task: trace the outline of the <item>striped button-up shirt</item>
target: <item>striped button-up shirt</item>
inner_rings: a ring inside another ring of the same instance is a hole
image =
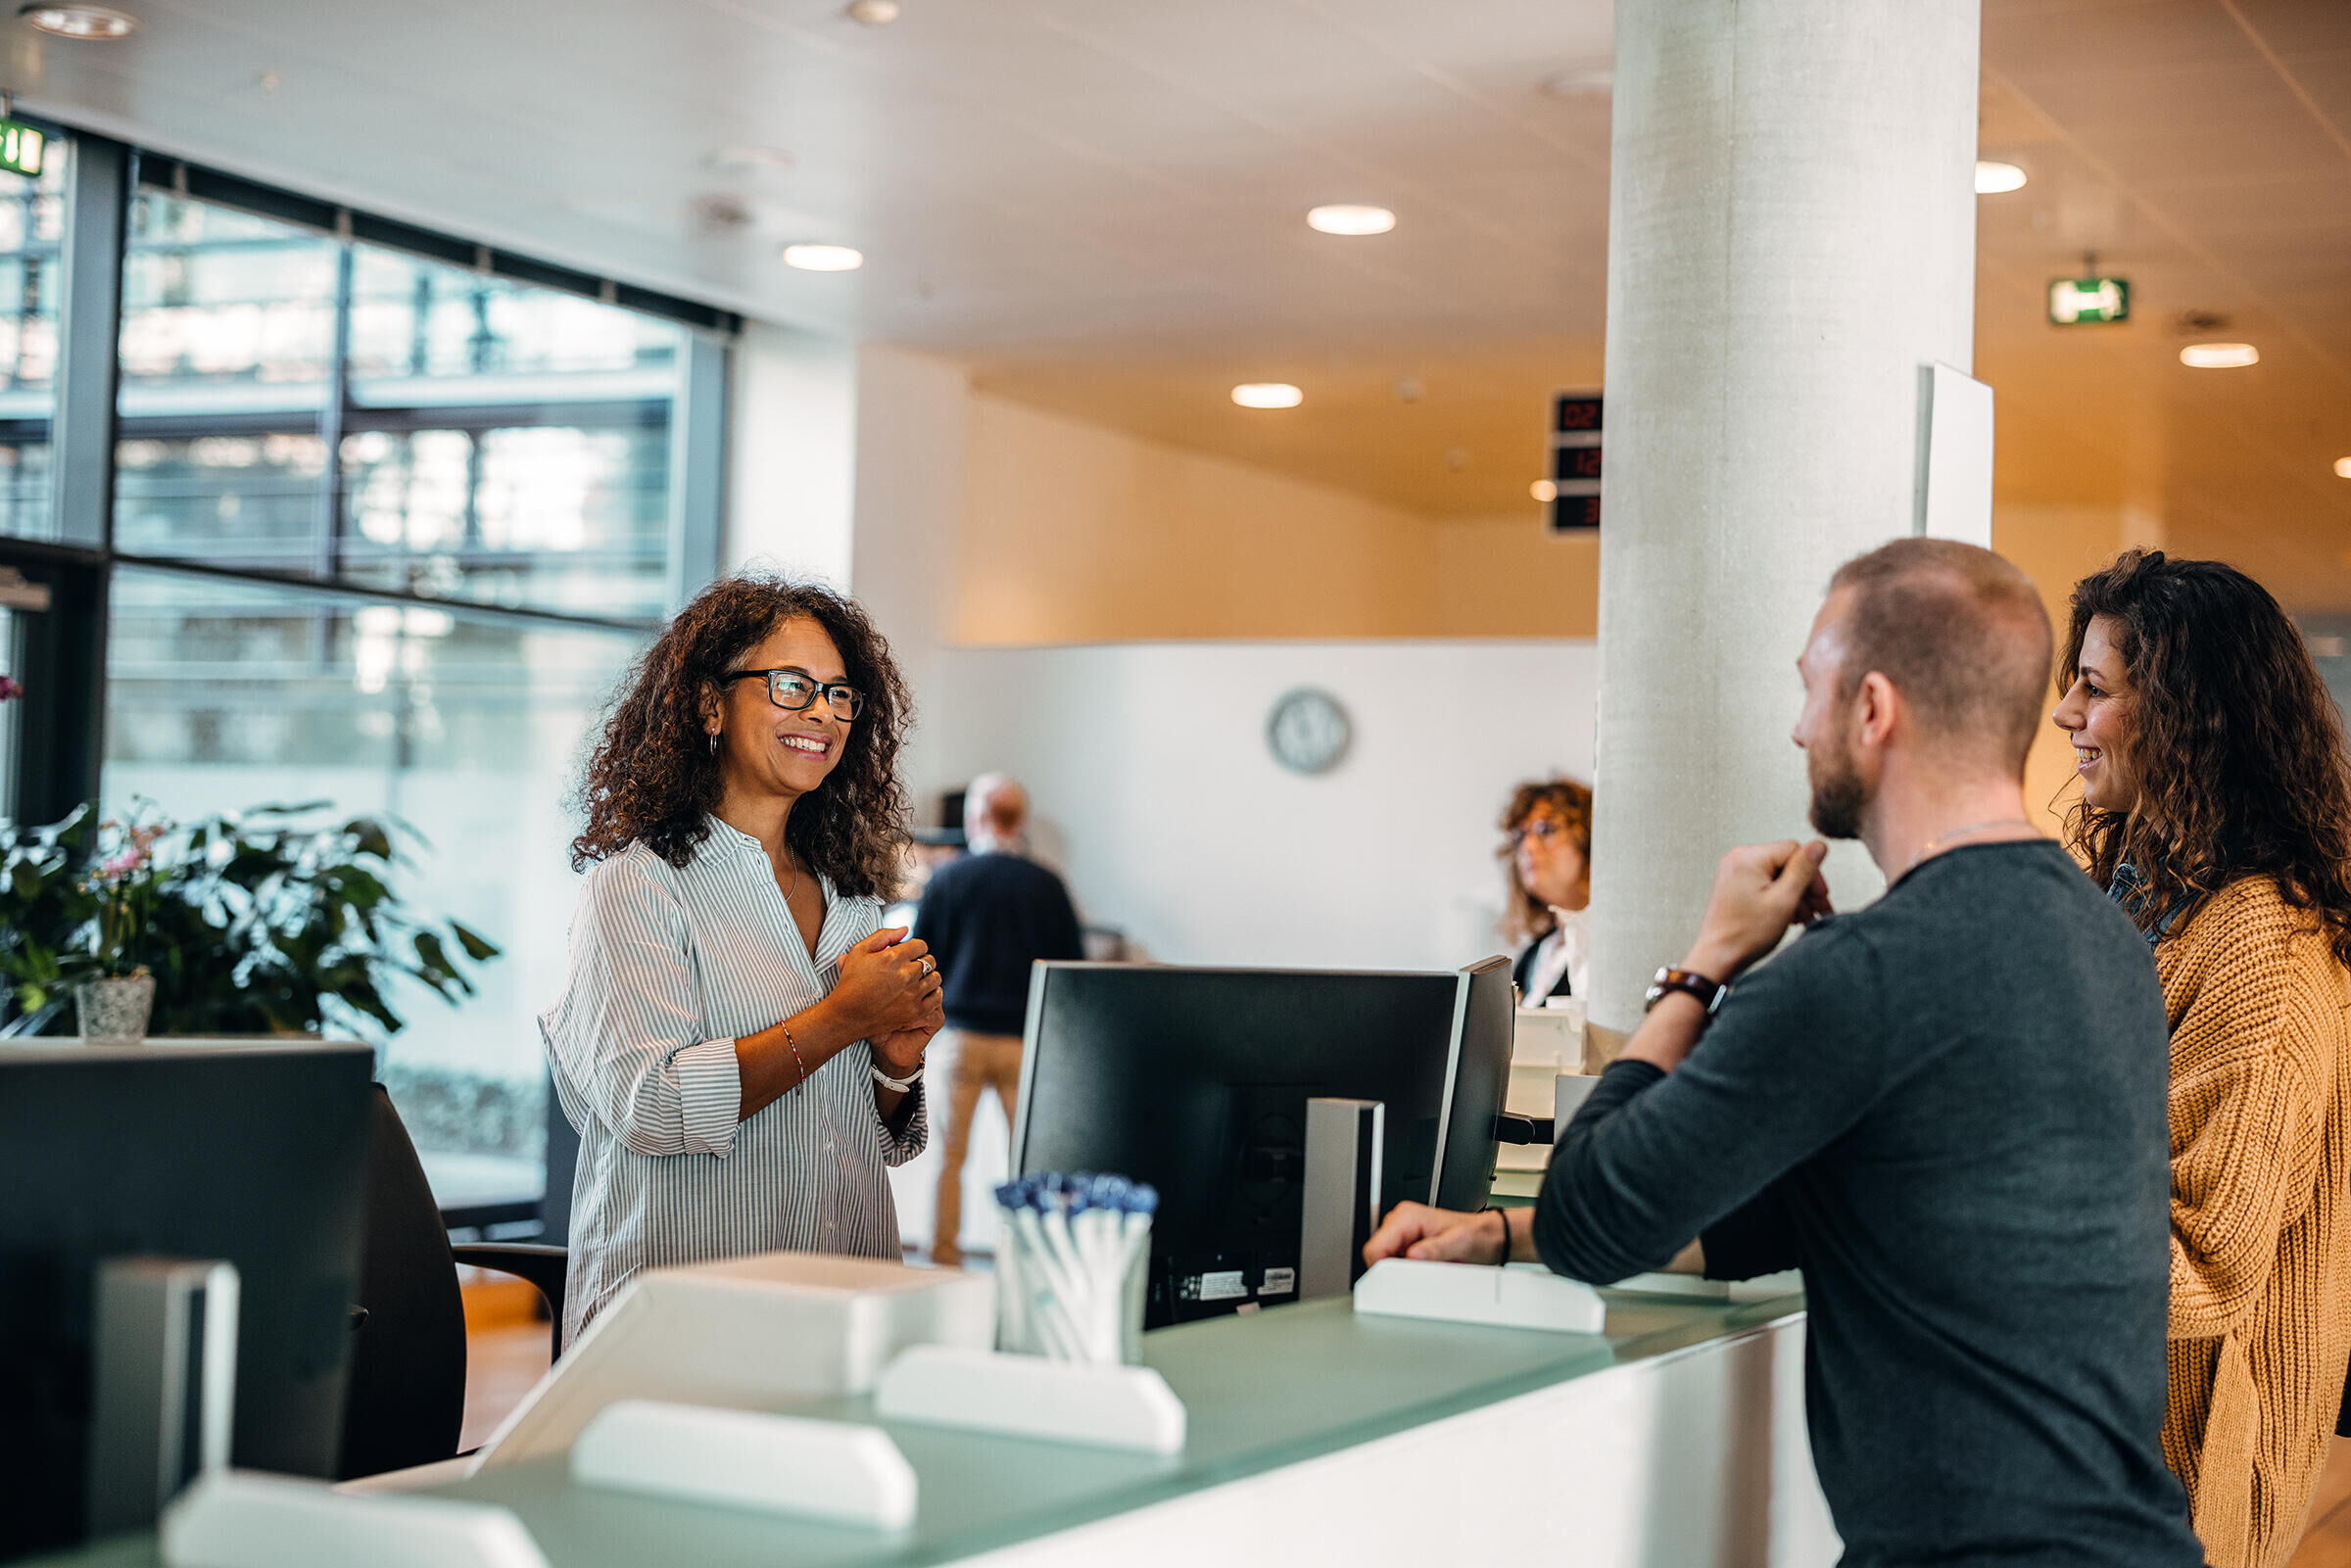
[[[539,1020],[557,1095],[582,1138],[574,1187],[565,1320],[566,1345],[639,1269],[786,1248],[897,1259],[901,1241],[885,1170],[919,1155],[927,1139],[927,1110],[919,1088],[902,1132],[892,1132],[877,1112],[869,1047],[858,1041],[818,1067],[806,1082],[741,1122],[736,1041],[806,1009],[832,990],[841,953],[879,928],[878,901],[840,897],[825,882],[826,914],[813,962],[759,841],[712,817],[710,836],[682,870],[636,843],[590,874],[570,932],[569,974],[562,995]]]

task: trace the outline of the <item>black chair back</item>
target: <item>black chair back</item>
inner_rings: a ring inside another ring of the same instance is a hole
[[[451,1458],[456,1453],[463,1419],[466,1359],[465,1324],[456,1263],[441,1212],[406,1129],[380,1082],[373,1087],[371,1140],[360,1295],[338,1476],[346,1479]]]
[[[539,1240],[546,1245],[566,1246],[580,1137],[561,1108],[560,1099],[551,1078],[547,1083],[545,1127],[546,1180],[541,1206],[543,1229]]]

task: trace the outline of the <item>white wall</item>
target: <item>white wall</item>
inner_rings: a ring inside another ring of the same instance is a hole
[[[857,425],[859,437],[855,473],[855,531],[850,589],[889,641],[895,660],[914,692],[919,730],[900,767],[918,805],[944,784],[923,737],[936,707],[935,662],[951,634],[954,596],[960,567],[970,393],[966,372],[947,361],[886,347],[857,350]]]
[[[748,321],[734,351],[722,566],[729,572],[751,566],[812,576],[844,586],[851,576],[854,468],[858,440],[856,351],[848,342],[775,324]]]
[[[1162,962],[1453,969],[1499,948],[1493,925],[1504,907],[1495,822],[1514,783],[1558,772],[1590,777],[1597,649],[1590,642],[1428,641],[1384,642],[1219,642],[942,651],[927,692],[927,773],[953,782],[995,768],[1027,782],[1035,804],[1038,854],[1063,869],[1088,921],[1120,927]],[[1353,718],[1352,748],[1329,774],[1305,779],[1277,768],[1265,743],[1266,717],[1278,695],[1301,685],[1327,688]]]

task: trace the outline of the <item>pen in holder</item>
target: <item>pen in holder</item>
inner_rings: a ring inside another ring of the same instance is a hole
[[[1089,1364],[1139,1364],[1151,1224],[1159,1198],[1154,1188],[1110,1174],[1045,1172],[1023,1177],[995,1189],[1001,1237],[997,1255],[999,1350]]]

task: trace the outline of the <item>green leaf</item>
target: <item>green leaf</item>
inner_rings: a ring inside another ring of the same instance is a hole
[[[372,856],[380,860],[389,861],[394,853],[389,833],[383,825],[371,819],[356,818],[344,825],[343,832],[354,839],[353,852]]]
[[[454,975],[456,971],[439,936],[431,931],[418,931],[412,938],[412,946],[428,975]]]
[[[469,958],[476,962],[485,962],[501,955],[502,949],[460,922],[452,919],[448,924],[452,931]]]

